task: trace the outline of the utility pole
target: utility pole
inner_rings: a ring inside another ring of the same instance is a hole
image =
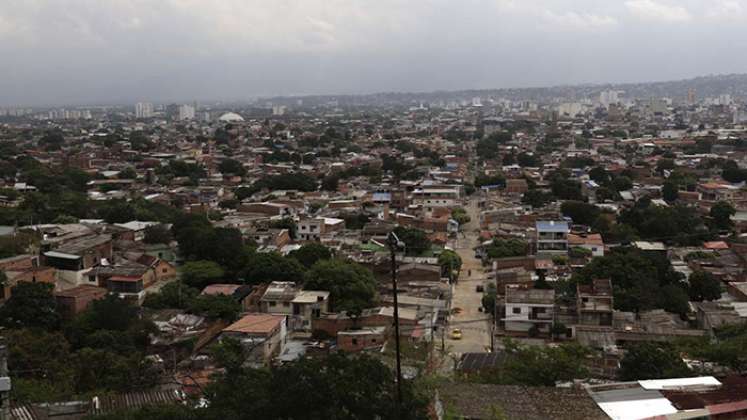
[[[398,418],[401,414],[402,402],[402,392],[401,388],[402,378],[401,367],[400,344],[398,305],[397,271],[396,254],[397,250],[405,248],[403,244],[394,232],[390,232],[387,239],[390,250],[393,294],[393,300],[394,306],[393,311],[395,330],[396,363],[397,385],[397,408]]]
[[[11,385],[7,363],[8,349],[4,337],[0,337],[0,420],[10,420],[11,416],[10,409],[10,395]]]

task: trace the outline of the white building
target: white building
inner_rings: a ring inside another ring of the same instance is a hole
[[[154,108],[152,103],[146,102],[140,102],[135,105],[135,114],[136,118],[149,118],[153,117],[154,113]]]
[[[180,105],[178,109],[178,120],[191,120],[195,118],[195,107],[191,105],[185,105],[187,104],[183,105]]]
[[[506,331],[514,333],[528,333],[534,328],[538,333],[549,334],[554,320],[555,297],[555,293],[554,289],[540,289],[526,288],[519,285],[507,285],[505,292],[505,314],[502,320]]]

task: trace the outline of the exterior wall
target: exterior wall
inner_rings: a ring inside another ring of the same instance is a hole
[[[163,260],[160,260],[153,269],[154,275],[156,281],[162,281],[168,279],[175,278],[177,274],[176,268],[174,266]]]
[[[510,303],[505,304],[505,330],[515,332],[528,332],[535,324],[539,328],[541,332],[548,332],[553,320],[554,305],[538,304]]]
[[[105,297],[108,292],[105,288],[96,288],[85,294],[78,296],[56,296],[56,299],[58,306],[65,317],[71,318],[85,310],[91,302]]]
[[[5,271],[19,271],[31,268],[38,264],[35,263],[37,257],[33,255],[25,255],[21,256],[6,258],[0,260],[0,270]]]
[[[385,341],[385,335],[382,333],[377,333],[373,331],[365,334],[361,333],[352,333],[340,332],[337,336],[337,343],[339,350],[347,352],[358,352],[368,348],[377,347],[381,346]]]
[[[260,305],[263,313],[282,315],[292,315],[292,305],[290,301],[280,302],[282,301],[262,301]]]

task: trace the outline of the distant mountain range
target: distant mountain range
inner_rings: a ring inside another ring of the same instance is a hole
[[[341,105],[361,105],[416,104],[420,102],[429,102],[469,100],[475,97],[485,98],[504,98],[514,100],[546,101],[556,99],[573,101],[588,98],[598,98],[601,91],[616,90],[623,91],[626,98],[654,98],[666,97],[677,99],[686,98],[690,89],[694,90],[696,98],[714,97],[724,94],[730,94],[736,98],[747,98],[747,74],[729,74],[727,75],[711,75],[682,80],[657,82],[629,83],[587,84],[549,87],[490,89],[450,91],[416,92],[408,93],[396,92],[356,95],[323,95],[296,97],[279,97],[262,99],[273,103],[294,105],[298,99],[302,99],[305,105],[321,104],[336,101]]]

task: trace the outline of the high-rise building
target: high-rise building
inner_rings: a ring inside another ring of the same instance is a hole
[[[140,102],[135,105],[135,112],[136,118],[149,118],[153,117],[154,111],[153,104],[146,102]]]
[[[191,120],[195,118],[195,107],[191,105],[185,105],[187,104],[183,105],[180,105],[178,109],[178,120]]]

